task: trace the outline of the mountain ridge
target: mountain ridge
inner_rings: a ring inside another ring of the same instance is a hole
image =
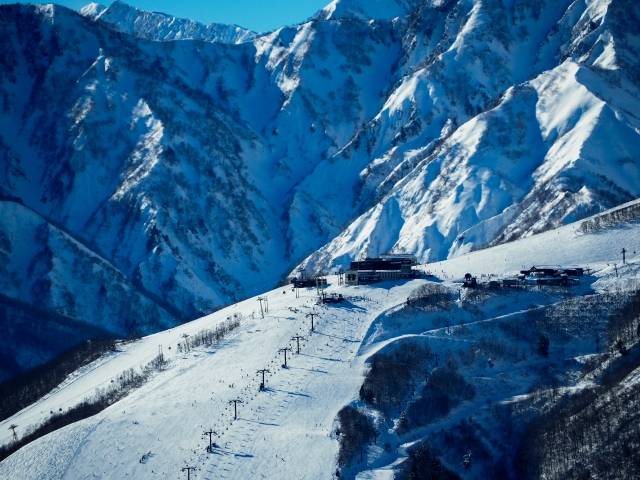
[[[198,40],[150,41],[90,17],[103,11],[95,5],[83,16],[62,7],[2,6],[0,69],[6,74],[0,82],[0,175],[3,195],[17,199],[102,254],[133,283],[190,319],[263,290],[301,268],[317,272],[346,266],[354,258],[396,249],[416,254],[423,262],[438,260],[551,228],[639,196],[640,176],[634,154],[638,145],[638,40],[633,25],[639,16],[637,4],[624,0],[590,2],[474,1],[371,3],[345,0],[332,3],[336,17],[318,15],[299,25],[285,27],[238,44]],[[372,21],[361,15],[378,4],[392,7]]]
[[[232,44],[242,43],[250,41],[258,34],[241,26],[216,23],[204,24],[189,19],[176,17],[160,12],[149,12],[135,8],[120,0],[116,0],[107,7],[96,3],[90,3],[79,9],[80,14],[95,21],[101,21],[120,31],[145,39],[159,41],[184,40],[199,40]]]

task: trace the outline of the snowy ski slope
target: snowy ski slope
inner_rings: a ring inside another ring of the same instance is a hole
[[[340,292],[351,300],[339,308],[317,306],[315,290],[302,291],[298,299],[288,286],[266,292],[270,310],[261,319],[258,300],[254,297],[189,323],[136,341],[74,373],[55,391],[0,424],[0,442],[10,441],[9,425],[16,423],[18,434],[48,417],[52,411],[69,408],[106,385],[126,368],[137,368],[152,360],[161,345],[170,364],[140,388],[96,416],[68,426],[29,444],[0,463],[0,478],[22,479],[151,478],[186,478],[180,469],[186,465],[198,467],[192,479],[300,478],[311,479],[330,478],[335,469],[338,443],[333,433],[336,414],[344,406],[357,399],[368,356],[388,343],[395,333],[391,330],[382,336],[374,334],[389,313],[399,308],[414,289],[428,281],[423,279],[355,287],[337,286],[337,277],[330,277],[328,292]],[[593,285],[606,289],[618,281],[637,281],[640,246],[640,224],[630,223],[593,234],[579,234],[577,223],[514,242],[424,267],[449,283],[466,272],[506,274],[532,264],[578,264],[591,267],[600,279]],[[197,348],[186,354],[177,353],[176,343],[204,328],[212,328],[234,313],[242,314],[241,326],[213,348]],[[283,369],[280,348],[294,345],[293,335],[305,335],[299,355],[292,352],[288,359],[289,368]],[[219,433],[214,454],[207,453],[204,431],[212,429]],[[613,276],[612,263],[620,263],[620,249],[626,247],[629,266],[620,269],[620,277]],[[258,392],[259,379],[256,370],[268,367],[267,392]],[[389,478],[391,471],[387,467],[362,474],[359,478]],[[317,312],[316,332],[309,336],[309,312]],[[234,421],[230,399],[240,398],[239,418]]]

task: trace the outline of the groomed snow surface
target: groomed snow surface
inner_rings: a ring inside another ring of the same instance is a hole
[[[357,399],[368,357],[403,332],[384,322],[405,303],[407,296],[428,279],[353,287],[337,286],[337,277],[329,277],[328,293],[338,292],[350,298],[344,305],[328,307],[316,305],[315,290],[300,290],[300,298],[287,286],[263,294],[268,300],[268,312],[261,319],[259,302],[255,297],[181,326],[121,346],[117,353],[110,354],[72,374],[62,385],[41,400],[0,424],[0,441],[7,443],[12,436],[8,426],[16,423],[18,434],[48,418],[53,411],[65,410],[110,384],[110,380],[128,368],[139,368],[156,356],[160,345],[170,364],[143,386],[97,415],[66,427],[33,442],[0,463],[0,479],[60,479],[187,478],[181,467],[196,466],[193,479],[219,479],[280,478],[313,479],[331,478],[336,469],[337,441],[334,434],[336,414],[342,407]],[[489,273],[504,274],[518,271],[523,265],[574,264],[591,267],[596,273],[595,289],[618,287],[621,282],[637,282],[637,265],[640,249],[640,224],[631,223],[592,234],[580,234],[577,223],[522,240],[424,267],[449,284],[469,270],[475,274]],[[236,313],[242,316],[241,326],[216,346],[179,354],[176,347],[183,337],[214,326]],[[377,470],[364,473],[358,478],[389,478],[392,472],[381,458]],[[213,454],[205,451],[208,441],[202,432],[211,429],[219,433]],[[613,263],[620,263],[620,248],[626,247],[629,265],[613,275]],[[259,392],[257,369],[268,368],[266,392]],[[282,368],[282,354],[277,351],[284,346],[294,347],[288,358],[289,368]],[[233,420],[233,408],[228,401],[241,398],[238,420]],[[304,335],[300,354],[295,354],[294,335]],[[315,333],[309,334],[311,312],[317,313]],[[517,311],[522,305],[513,304],[510,310]],[[441,335],[441,327],[433,335]]]

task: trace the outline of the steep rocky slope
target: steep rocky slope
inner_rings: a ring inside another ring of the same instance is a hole
[[[638,164],[638,5],[628,0],[596,1],[379,1],[337,0],[306,22],[231,45],[206,35],[207,27],[134,10],[119,2],[106,9],[94,5],[79,14],[58,6],[0,6],[0,70],[0,195],[20,204],[112,265],[136,293],[150,299],[178,323],[274,285],[307,256],[302,266],[317,270],[345,264],[353,257],[394,249],[415,253],[423,261],[439,259],[543,230],[640,195]],[[88,279],[74,287],[79,292],[99,290],[105,280]],[[67,315],[71,300],[50,306],[53,313]],[[91,324],[96,312],[82,312],[80,321]],[[76,255],[61,244],[54,256]],[[52,280],[51,292],[70,287]],[[122,316],[137,316],[133,307]]]
[[[419,55],[423,64],[408,70],[381,110],[341,152],[351,159],[369,158],[361,174],[360,199],[363,208],[371,198],[376,202],[339,236],[302,263],[311,270],[336,265],[344,266],[350,258],[394,249],[417,254],[422,262],[446,258],[469,250],[542,231],[637,196],[640,167],[634,151],[638,145],[640,120],[635,112],[639,104],[638,7],[630,2],[554,3],[516,2],[508,9],[499,1],[473,4],[460,3],[444,16],[441,9],[423,7],[413,11],[417,17],[410,27],[442,24],[447,27],[424,38],[419,30],[407,37],[412,40],[407,55]],[[443,22],[434,21],[439,14],[446,18]]]
[[[0,380],[36,365],[84,339],[115,336],[121,338],[141,335],[172,326],[184,318],[168,304],[132,284],[130,280],[109,262],[23,205],[3,200],[0,204],[0,260],[3,270],[0,279],[0,320],[4,333],[0,342],[2,357],[0,364]]]

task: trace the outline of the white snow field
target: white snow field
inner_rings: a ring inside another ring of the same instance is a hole
[[[65,410],[110,384],[111,379],[128,368],[138,368],[153,359],[161,345],[169,364],[141,387],[97,415],[68,426],[32,442],[0,463],[0,479],[170,479],[187,478],[182,467],[195,466],[192,479],[328,479],[336,469],[338,442],[334,434],[336,413],[344,406],[357,400],[369,356],[413,329],[446,351],[442,328],[429,328],[426,323],[406,329],[392,314],[401,308],[412,291],[429,281],[425,279],[354,287],[337,286],[337,276],[330,276],[328,291],[344,294],[350,300],[340,306],[317,306],[315,290],[301,290],[299,299],[288,285],[266,293],[268,311],[262,319],[257,296],[189,323],[132,342],[76,372],[50,394],[0,424],[0,443],[11,440],[10,424],[18,425],[18,434],[48,418],[53,411]],[[476,274],[505,274],[518,271],[523,265],[548,264],[579,264],[594,269],[595,289],[619,288],[622,282],[638,282],[640,243],[640,223],[624,223],[596,233],[581,234],[577,223],[525,239],[423,267],[450,284],[468,270]],[[242,314],[241,325],[216,346],[179,354],[176,345],[186,336],[216,325],[235,313]],[[390,465],[396,459],[375,448],[369,454],[371,470],[359,474],[357,478],[393,478]],[[531,297],[492,307],[492,316],[503,318],[530,306]],[[213,454],[206,451],[208,440],[202,433],[211,428],[218,433]],[[266,380],[267,391],[259,392],[257,369],[269,368]],[[282,355],[277,351],[286,345],[293,348],[288,357],[289,368],[282,368]],[[492,395],[516,396],[507,386],[519,384],[515,379]],[[292,336],[305,335],[300,354],[296,354]],[[233,420],[232,399],[241,399],[238,420]],[[317,312],[315,333],[309,334],[310,312]],[[627,266],[621,267],[620,248],[627,249]],[[535,298],[537,305],[558,300]],[[497,369],[495,375],[503,375],[508,370]],[[527,375],[521,371],[512,375]]]

